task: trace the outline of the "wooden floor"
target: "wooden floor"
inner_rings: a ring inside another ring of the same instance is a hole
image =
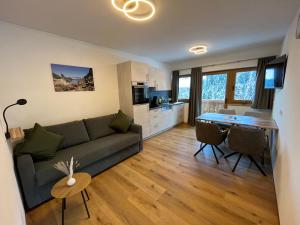
[[[195,159],[192,154],[198,149],[200,144],[196,142],[194,129],[185,125],[180,126],[146,141],[144,147],[144,151],[93,178],[88,190],[90,197],[88,204],[92,218],[87,220],[87,215],[80,195],[67,200],[67,208],[65,212],[65,225],[72,225],[158,225],[224,225],[265,224],[274,225],[279,224],[273,180],[270,169],[266,169],[269,176],[263,177],[257,169],[246,159],[242,159],[235,174],[230,173],[235,161],[235,157],[229,160],[221,159],[218,166],[209,147]],[[57,200],[52,200],[27,213],[28,225],[61,225],[61,203]],[[225,146],[221,147],[227,151]]]

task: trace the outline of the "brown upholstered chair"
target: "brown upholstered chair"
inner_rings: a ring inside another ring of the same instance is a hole
[[[236,111],[234,109],[230,110],[232,109],[219,109],[218,113],[223,114],[232,115],[236,115]],[[216,124],[223,130],[229,129],[232,126],[229,124],[222,123],[218,122],[215,122],[215,124]]]
[[[250,116],[259,118],[264,119],[270,119],[270,115],[267,115],[269,114],[262,112],[248,111],[243,114],[246,116]]]
[[[225,155],[225,159],[229,157],[238,153],[239,153],[239,156],[233,169],[232,168],[232,172],[234,172],[242,156],[245,155],[251,160],[264,176],[266,176],[265,172],[263,170],[258,164],[255,160],[254,157],[261,157],[263,154],[268,145],[267,142],[264,131],[262,129],[258,129],[245,127],[233,126],[230,130],[228,136],[228,144],[230,149],[234,151],[234,152],[226,156]]]
[[[196,121],[196,134],[197,140],[201,142],[201,146],[200,149],[193,155],[195,156],[200,152],[208,145],[210,145],[213,151],[213,153],[217,163],[219,164],[218,158],[217,158],[214,147],[224,156],[224,152],[217,146],[220,144],[226,139],[227,135],[227,131],[222,131],[217,124]],[[204,146],[202,146],[202,143],[204,143]]]
[[[234,109],[230,110],[232,109],[219,109],[218,113],[222,114],[235,115],[236,115],[236,111]]]

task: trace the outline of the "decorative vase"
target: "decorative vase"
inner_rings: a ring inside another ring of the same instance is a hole
[[[67,182],[66,182],[68,186],[72,186],[76,183],[76,179],[73,176],[74,172],[74,168],[77,168],[79,165],[78,160],[77,162],[76,160],[74,164],[74,159],[72,155],[70,162],[66,161],[67,162],[62,161],[55,163],[53,167],[58,170],[62,172],[68,176]]]
[[[69,186],[73,186],[76,182],[76,179],[71,176],[70,175],[67,181],[67,185]]]

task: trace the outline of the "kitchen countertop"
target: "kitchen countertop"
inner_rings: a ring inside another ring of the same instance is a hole
[[[150,110],[153,110],[161,108],[164,106],[171,106],[172,108],[172,106],[184,104],[184,102],[176,102],[174,103],[167,103],[161,104],[158,106],[154,107],[150,107]]]

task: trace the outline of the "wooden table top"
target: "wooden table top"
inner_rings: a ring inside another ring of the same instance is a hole
[[[267,129],[278,130],[278,127],[274,119],[266,119],[250,116],[237,115],[233,115],[214,113],[205,113],[196,118],[196,120],[203,120],[207,121],[220,122],[226,124],[231,124],[242,125],[260,128]]]
[[[73,177],[76,179],[76,183],[72,186],[68,186],[67,183],[68,177],[66,177],[57,182],[53,187],[51,191],[51,195],[55,198],[61,199],[65,198],[70,197],[82,191],[90,184],[91,180],[91,176],[87,173],[74,173]]]

